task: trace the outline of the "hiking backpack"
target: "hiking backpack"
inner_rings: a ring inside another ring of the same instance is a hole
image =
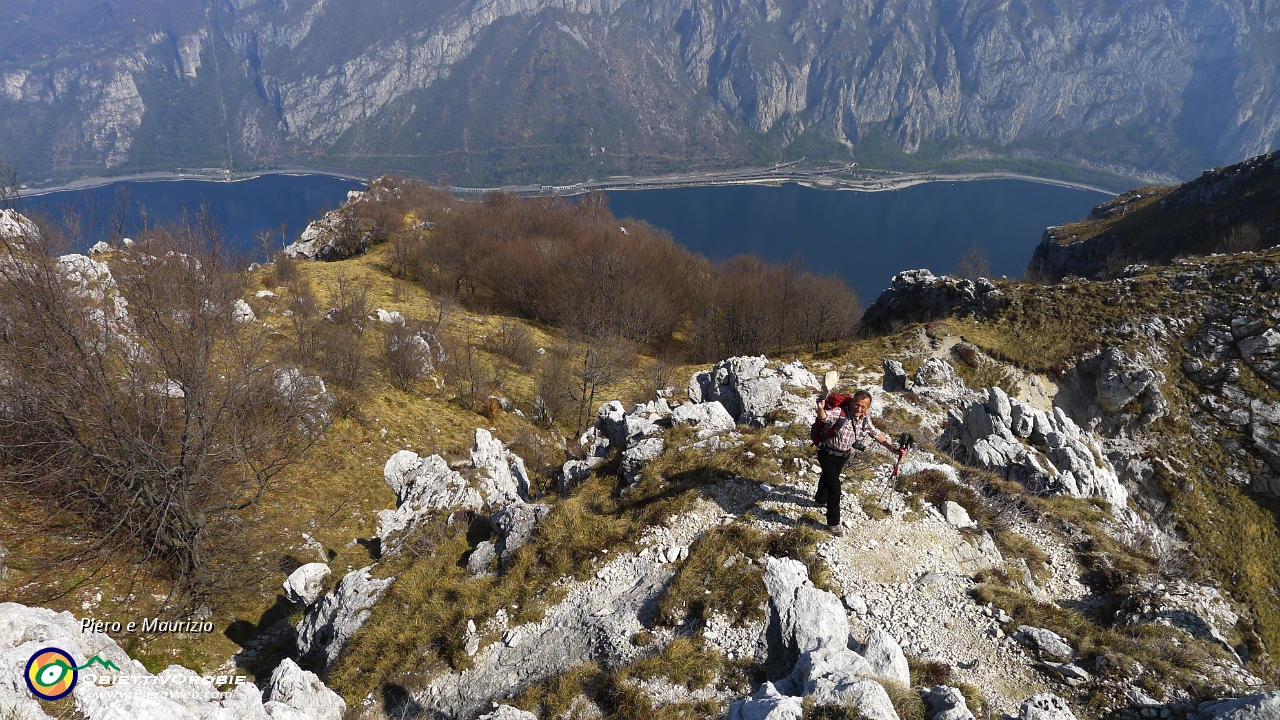
[[[818,447],[822,447],[824,442],[837,434],[848,420],[849,410],[845,409],[844,414],[838,421],[830,426],[819,420],[815,419],[810,431],[810,437],[812,444]],[[825,399],[823,406],[826,411],[842,406],[852,400],[852,395],[829,394]]]

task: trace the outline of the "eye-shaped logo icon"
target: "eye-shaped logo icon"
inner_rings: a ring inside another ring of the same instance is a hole
[[[24,674],[28,688],[39,699],[50,701],[61,699],[72,691],[78,678],[78,670],[72,657],[63,650],[51,647],[37,651],[29,660]]]

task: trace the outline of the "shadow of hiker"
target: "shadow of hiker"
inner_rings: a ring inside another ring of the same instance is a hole
[[[282,595],[277,595],[274,604],[265,610],[256,623],[241,619],[233,621],[223,631],[223,635],[241,648],[232,658],[237,667],[248,671],[261,681],[265,681],[283,658],[292,654],[295,649],[296,637],[290,619],[297,607]]]

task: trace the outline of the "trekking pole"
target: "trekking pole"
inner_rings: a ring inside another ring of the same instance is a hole
[[[899,471],[903,455],[900,452],[897,458],[892,472],[890,476],[887,480],[879,502],[880,506],[887,510],[886,501],[889,491],[894,486],[894,480]],[[909,450],[914,444],[914,437],[909,433],[903,433],[899,439],[899,451],[906,449]]]

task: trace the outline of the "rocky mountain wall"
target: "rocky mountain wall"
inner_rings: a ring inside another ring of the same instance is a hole
[[[505,163],[528,163],[549,142],[599,171],[671,161],[742,163],[761,135],[784,146],[803,134],[848,146],[882,135],[909,154],[931,141],[958,137],[1004,145],[1020,141],[1026,154],[1041,140],[1076,135],[1098,138],[1065,158],[1166,174],[1177,171],[1179,152],[1204,164],[1226,163],[1268,151],[1280,140],[1280,100],[1275,63],[1264,61],[1280,24],[1280,10],[1271,4],[1238,0],[1204,3],[1143,0],[1116,6],[1098,1],[997,4],[968,0],[790,1],[668,0],[642,4],[623,0],[492,0],[434,4],[426,11],[338,0],[242,0],[206,10],[187,1],[139,11],[137,21],[151,29],[53,62],[29,47],[0,65],[0,125],[7,130],[0,154],[42,170],[69,166],[123,167],[168,158],[190,165],[369,156],[424,158],[436,152],[507,153]],[[1169,157],[1153,161],[1113,154],[1115,127],[1152,134]],[[158,141],[181,145],[159,156],[149,148]],[[0,39],[30,29],[21,22],[0,31]],[[190,115],[193,103],[215,112]]]

